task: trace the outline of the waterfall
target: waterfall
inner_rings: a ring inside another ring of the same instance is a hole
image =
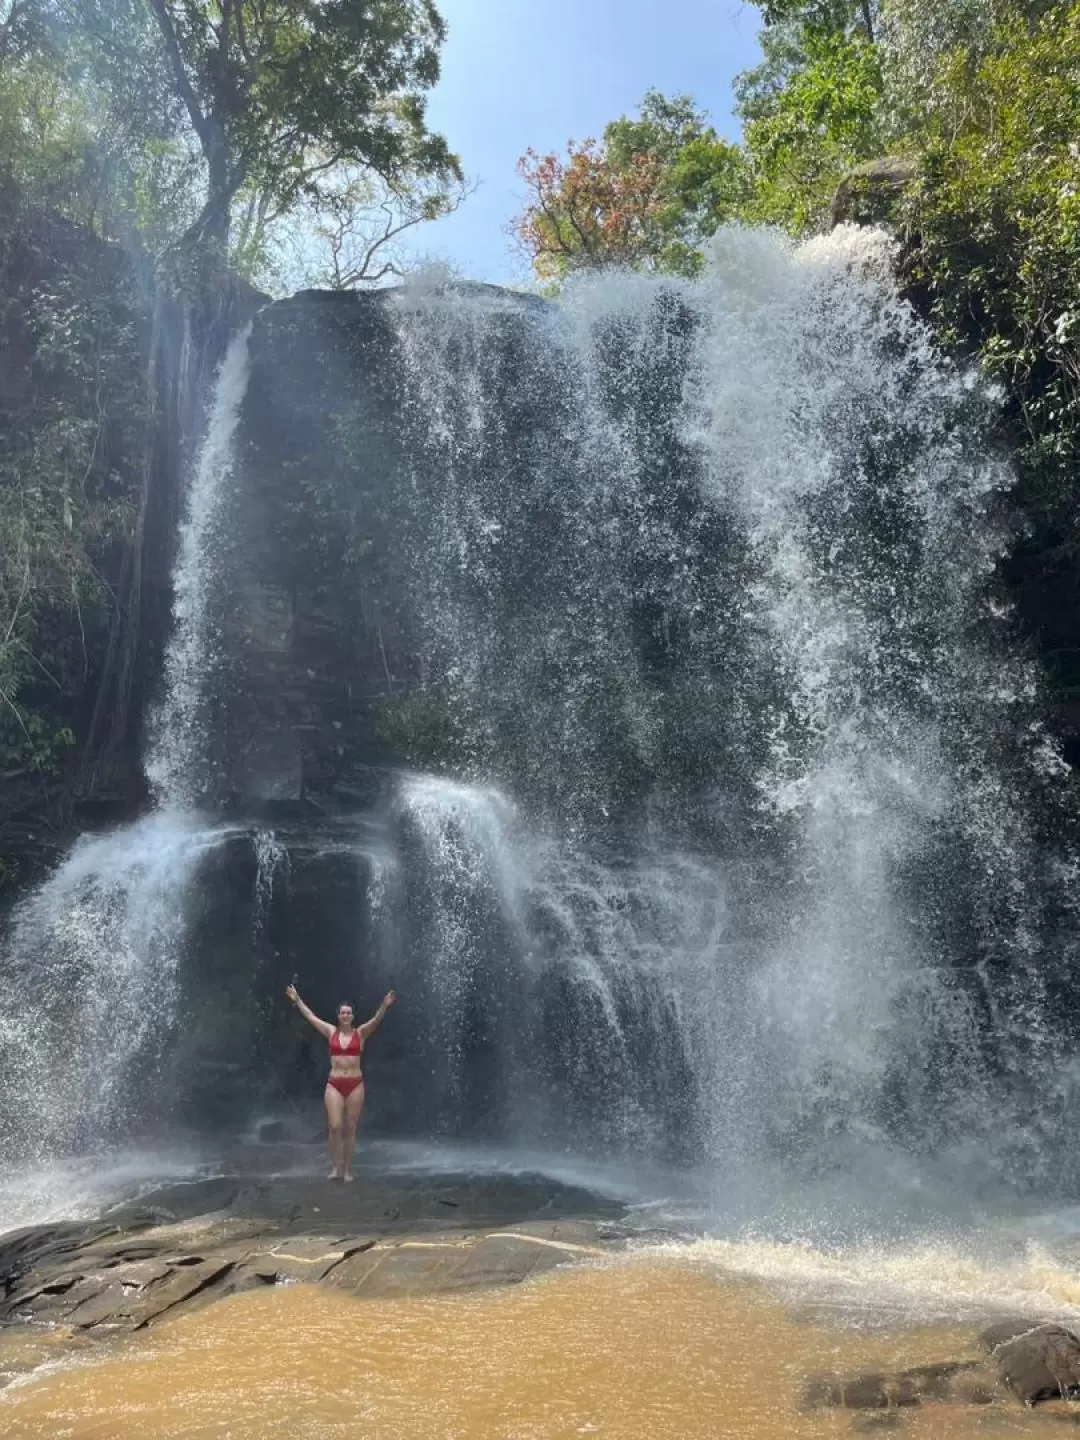
[[[0,1029],[0,1146],[8,1163],[45,1157],[108,1137],[120,1137],[139,1116],[138,1089],[160,1071],[171,1045],[177,969],[183,953],[186,894],[204,856],[221,842],[222,830],[174,812],[161,812],[111,834],[83,837],[50,878],[16,908],[5,965],[6,1002]]]
[[[230,831],[199,816],[193,807],[210,783],[205,742],[207,682],[219,658],[211,615],[215,541],[221,495],[232,465],[233,439],[247,380],[249,327],[232,341],[218,374],[206,433],[186,501],[175,579],[175,629],[166,657],[166,692],[147,766],[160,809],[111,835],[83,836],[49,879],[18,906],[10,922],[3,971],[8,1001],[0,1027],[0,1138],[6,1159],[24,1163],[129,1134],[167,1088],[166,1065],[174,1035],[177,974],[184,958],[189,891],[205,857],[219,847]],[[259,864],[260,895],[271,887],[270,872]]]
[[[184,515],[175,576],[176,618],[147,766],[160,811],[130,830],[83,843],[18,914],[8,962],[18,997],[2,1036],[4,1135],[70,1145],[123,1123],[183,987],[194,1007],[180,1089],[245,1062],[262,1095],[309,1094],[314,1060],[276,1001],[294,972],[317,1009],[396,987],[403,1001],[372,1046],[372,1121],[393,1129],[709,1165],[719,1175],[778,1163],[786,1176],[934,1156],[966,1184],[981,1171],[1039,1188],[1072,1183],[1078,1170],[1059,1121],[1077,1099],[1070,986],[1076,932],[1071,853],[1051,823],[1069,811],[1062,763],[1041,725],[1035,671],[1017,647],[994,573],[1007,541],[996,518],[1012,474],[988,440],[999,398],[974,372],[946,358],[893,284],[888,240],[848,228],[796,248],[771,233],[720,232],[705,274],[693,281],[615,274],[580,277],[554,304],[432,278],[338,306],[326,296],[268,307],[225,356]],[[68,1115],[32,1064],[34,1019],[42,1008],[81,1028],[73,1054],[100,1077]],[[234,828],[198,816],[228,798]],[[249,394],[249,346],[260,362]]]
[[[1051,1002],[1070,970],[1060,919],[1072,910],[1066,870],[1041,848],[1038,807],[1053,808],[1064,767],[1038,721],[1034,672],[1018,655],[992,581],[1005,541],[992,516],[1012,474],[986,441],[997,397],[975,374],[945,358],[892,282],[890,241],[849,228],[796,249],[774,235],[721,231],[707,273],[696,283],[617,275],[580,279],[548,310],[429,283],[404,290],[391,303],[409,471],[401,523],[428,689],[438,688],[466,775],[497,780],[557,845],[464,844],[462,803],[423,821],[449,897],[475,915],[483,893],[494,915],[463,938],[458,912],[442,917],[436,967],[467,987],[485,927],[519,935],[514,985],[527,986],[535,1028],[545,992],[536,968],[595,980],[595,1003],[572,989],[564,1026],[582,1052],[608,1047],[619,1093],[668,1030],[678,1035],[679,1065],[652,1071],[644,1128],[682,1125],[714,1156],[766,1150],[796,1164],[852,1163],[850,1147],[868,1143],[981,1157],[989,1169],[1028,1184],[1048,1183],[1070,1167],[1057,1134],[1062,1098],[1071,1092],[1070,1025]],[[694,890],[683,862],[723,917],[704,951],[695,943]],[[637,1027],[621,1061],[621,993],[657,1020]],[[577,1103],[611,1102],[593,1073]]]
[[[403,893],[387,921],[407,937],[396,981],[410,997],[417,1048],[436,1057],[431,1107],[451,1134],[460,1131],[463,1114],[478,1116],[489,1133],[549,1145],[581,1144],[680,1153],[678,1126],[693,1105],[695,1077],[714,1066],[715,1027],[700,1025],[690,985],[710,986],[723,967],[723,909],[712,872],[686,855],[668,854],[628,864],[606,863],[530,826],[500,791],[432,776],[405,775],[394,802],[394,831]]]
[[[207,709],[213,691],[212,680],[222,660],[219,623],[213,605],[215,587],[223,581],[214,562],[221,543],[221,508],[234,460],[234,439],[250,371],[249,347],[251,328],[250,324],[231,340],[217,376],[204,439],[185,502],[174,575],[173,631],[166,654],[164,698],[154,722],[146,770],[159,805],[184,808],[198,805],[212,790],[212,765],[208,747],[210,720]]]
[[[1043,785],[1065,770],[1033,717],[1034,680],[990,612],[990,581],[1004,541],[990,519],[995,497],[1012,483],[1009,471],[983,440],[994,395],[933,350],[928,331],[894,292],[886,237],[849,230],[803,247],[794,265],[784,247],[734,233],[722,235],[707,288],[697,406],[707,464],[706,492],[736,499],[756,560],[751,596],[784,684],[784,703],[765,712],[770,750],[756,777],[763,809],[789,824],[798,881],[778,905],[778,922],[755,984],[776,1082],[766,1100],[771,1118],[798,1130],[816,1110],[848,1133],[915,1131],[922,1144],[982,1132],[986,1148],[1028,1175],[1052,1144],[1052,1113],[1034,1114],[1020,1086],[1005,1093],[992,1084],[991,1068],[1023,1069],[1023,1054],[1050,1041],[1042,991],[1055,957],[1039,949],[1055,899],[1041,871],[1033,817]],[[998,1021],[988,1055],[983,1015],[1008,984],[1025,996],[1019,1016]],[[1065,1052],[1043,1052],[1046,1099],[1058,1084]],[[958,946],[955,920],[963,911],[971,933]]]
[[[256,866],[252,930],[253,938],[258,939],[264,929],[274,894],[275,880],[280,873],[287,874],[289,862],[288,851],[272,830],[260,828],[255,831],[253,838]]]

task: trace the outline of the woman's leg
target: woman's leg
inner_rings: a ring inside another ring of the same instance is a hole
[[[331,1167],[328,1178],[333,1179],[340,1178],[343,1173],[342,1148],[345,1120],[345,1099],[335,1088],[327,1084],[324,1094],[328,1125],[328,1136]]]
[[[365,1102],[365,1086],[361,1083],[345,1100],[344,1128],[342,1147],[342,1171],[345,1181],[352,1180],[351,1164],[357,1128]]]

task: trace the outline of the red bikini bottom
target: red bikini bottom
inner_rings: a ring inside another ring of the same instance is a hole
[[[342,1096],[347,1098],[352,1092],[364,1083],[362,1076],[349,1077],[339,1076],[329,1076],[327,1084],[339,1092]]]

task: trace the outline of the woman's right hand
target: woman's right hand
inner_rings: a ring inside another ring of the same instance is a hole
[[[296,1006],[299,1001],[299,997],[295,985],[289,984],[285,990],[286,997]]]

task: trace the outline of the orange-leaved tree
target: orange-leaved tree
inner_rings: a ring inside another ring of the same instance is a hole
[[[721,222],[736,211],[746,182],[739,148],[722,140],[688,96],[666,97],[652,90],[644,98],[638,119],[622,118],[606,126],[602,140],[569,145],[566,159],[529,150],[517,167],[530,192],[527,204],[512,228],[542,279],[558,280],[574,270],[615,266],[692,275],[701,265],[703,244]]]

